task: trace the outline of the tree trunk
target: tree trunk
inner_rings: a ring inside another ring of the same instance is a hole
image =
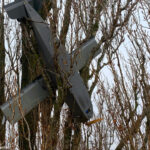
[[[0,13],[0,105],[2,105],[4,103],[5,99],[4,89],[5,75],[5,54],[4,39],[4,21],[3,10],[3,6],[2,7],[2,13]],[[3,115],[1,111],[0,110],[0,145],[4,145],[5,143],[5,124],[1,124],[2,123]],[[3,1],[2,0],[2,5],[3,5]]]
[[[39,75],[41,75],[43,71],[44,70],[39,67],[42,64],[39,64],[39,61],[36,54],[35,54],[38,47],[37,48],[37,43],[35,39],[33,34],[28,30],[30,30],[28,24],[25,24],[24,26],[25,21],[21,26],[22,30],[22,56],[21,60],[22,66],[22,81],[21,85],[22,89],[24,87],[33,80]],[[20,121],[19,126],[19,146],[20,150],[34,149],[38,149],[35,142],[36,140],[36,136],[38,125],[39,118],[38,115],[38,109],[37,107],[29,113],[25,118],[27,122],[27,123],[23,120]],[[42,103],[45,104],[46,102],[45,108],[47,110],[46,108],[49,108],[47,113],[51,110],[50,107],[49,100],[48,101]],[[42,16],[42,17],[46,16],[46,10],[44,9],[40,12]],[[51,5],[51,2],[47,1],[45,2],[47,5],[47,9],[50,9]],[[29,44],[30,41],[32,46],[30,47]],[[34,49],[32,52],[31,47]],[[40,112],[42,110],[41,108]],[[49,122],[48,119],[47,122]]]
[[[38,121],[38,112],[36,107],[35,109],[31,111],[28,115],[25,116],[26,121],[25,121],[22,119],[19,123],[19,144],[20,150],[35,149],[35,143]],[[32,52],[31,48],[28,43],[27,38],[29,39],[27,32],[27,28],[23,25],[22,26],[22,56],[21,60],[22,66],[22,85],[21,87],[23,88],[37,76],[36,72],[35,71],[36,65],[35,56]]]

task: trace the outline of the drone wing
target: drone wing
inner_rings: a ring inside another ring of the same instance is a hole
[[[22,90],[21,91],[18,95],[5,103],[0,107],[2,111],[5,115],[8,120],[12,123],[14,123],[18,121],[22,118],[28,113],[44,99],[49,96],[49,93],[45,86],[45,84],[43,78],[38,78]]]

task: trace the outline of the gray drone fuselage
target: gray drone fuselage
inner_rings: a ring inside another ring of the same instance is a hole
[[[88,41],[79,48],[69,55],[65,49],[61,42],[54,52],[54,47],[53,43],[55,42],[52,36],[51,31],[49,27],[40,16],[28,2],[30,2],[34,6],[31,0],[27,1],[15,2],[6,6],[6,10],[10,18],[15,19],[19,19],[22,17],[29,19],[34,31],[36,40],[37,40],[39,47],[39,53],[47,69],[51,71],[56,72],[56,66],[59,68],[56,73],[59,73],[62,80],[65,88],[67,89],[68,93],[66,97],[66,101],[72,113],[73,117],[78,118],[78,120],[84,122],[90,119],[93,114],[93,110],[91,102],[90,97],[81,77],[80,78],[79,70],[85,66],[89,59],[93,51],[93,48],[97,47],[98,45],[94,37]],[[10,122],[14,123],[23,117],[34,107],[51,94],[49,93],[45,85],[43,78],[41,78],[36,80],[32,83],[23,89],[17,97],[12,99],[8,102],[1,106],[1,109],[7,118]],[[50,77],[54,79],[52,84],[57,84],[55,78],[57,77],[53,74],[50,74]],[[19,10],[22,9],[20,15],[16,14],[17,11],[21,11]],[[56,65],[54,59],[55,60],[58,60]],[[72,56],[74,61],[72,65]],[[16,105],[16,102],[20,104],[22,105]],[[78,53],[78,55],[74,54]],[[33,97],[32,95],[33,92]]]

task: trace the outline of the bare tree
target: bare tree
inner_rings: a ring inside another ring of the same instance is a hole
[[[83,1],[71,0],[59,1],[55,1],[46,1],[43,8],[40,13],[52,29],[53,37],[57,37],[67,50],[70,53],[92,37],[97,36],[99,44],[92,55],[88,63],[80,72],[85,84],[89,91],[94,107],[96,113],[91,120],[93,120],[101,117],[102,121],[94,124],[76,122],[76,120],[72,117],[71,112],[65,104],[66,91],[59,77],[57,79],[57,90],[51,86],[47,71],[40,58],[37,52],[38,47],[29,21],[21,22],[22,38],[22,56],[21,60],[22,66],[22,88],[40,75],[43,76],[48,86],[50,97],[45,100],[36,108],[26,116],[23,120],[19,121],[19,149],[31,149],[54,150],[59,149],[70,150],[84,149],[82,150],[113,149],[119,150],[124,149],[150,149],[150,138],[149,134],[150,130],[149,112],[150,104],[149,105],[150,94],[149,71],[150,49],[149,45],[150,41],[149,31],[150,27],[149,20],[150,19],[149,2],[146,0],[141,1],[137,0],[114,0],[108,1],[100,0],[81,0]],[[1,91],[4,93],[4,84],[0,84]],[[4,39],[1,39],[0,46],[4,46]],[[0,66],[4,69],[4,57],[2,57],[3,62]],[[96,53],[100,49],[101,53],[95,58]],[[54,44],[55,50],[57,50],[57,45]],[[5,54],[0,53],[0,57]],[[0,134],[5,134],[1,132]]]

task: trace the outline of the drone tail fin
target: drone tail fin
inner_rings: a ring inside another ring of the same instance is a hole
[[[20,19],[27,16],[26,11],[24,5],[24,1],[14,1],[14,2],[4,6],[4,8],[8,15],[11,19]],[[31,1],[33,0],[28,0]]]
[[[24,4],[27,3],[31,4],[36,11],[39,11],[42,7],[43,0],[15,0],[15,1],[9,4],[4,6],[4,8],[8,15],[11,19],[20,19],[26,17],[27,17],[26,8],[25,10]]]

